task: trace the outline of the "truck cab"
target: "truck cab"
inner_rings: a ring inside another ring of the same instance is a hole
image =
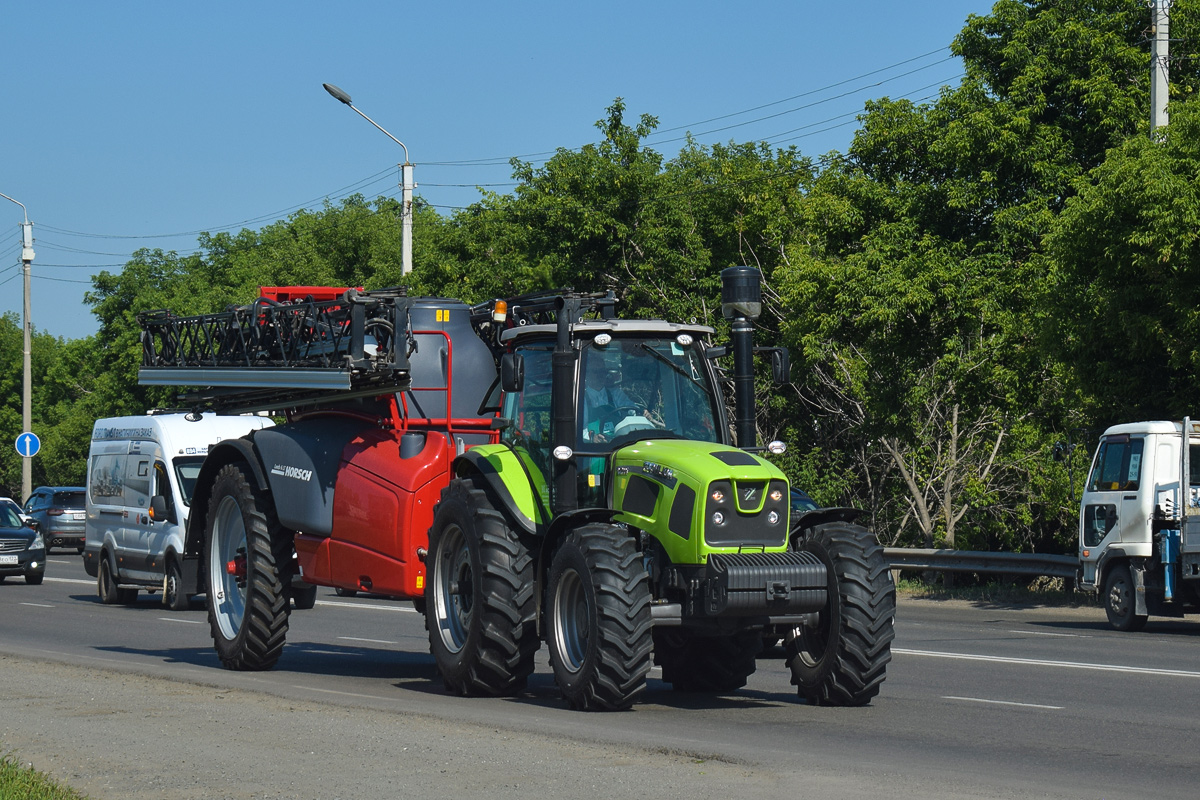
[[[1104,431],[1094,456],[1080,504],[1079,523],[1080,588],[1101,592],[1110,623],[1119,630],[1139,630],[1150,615],[1177,616],[1200,610],[1200,495],[1200,424],[1185,421],[1148,421],[1116,425]],[[1188,447],[1183,447],[1184,431],[1188,431]]]

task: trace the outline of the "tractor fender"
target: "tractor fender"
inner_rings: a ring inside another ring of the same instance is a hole
[[[249,436],[240,438],[223,440],[210,448],[196,481],[187,522],[184,550],[186,558],[198,558],[202,552],[208,507],[213,483],[218,472],[229,463],[241,462],[246,464],[257,489],[264,490],[270,488],[258,453]]]
[[[535,492],[532,479],[517,455],[508,447],[501,445],[485,445],[470,449],[455,458],[452,467],[453,473],[458,477],[475,477],[485,488],[498,506],[515,526],[527,534],[536,535],[542,532],[547,515],[541,507],[542,501]]]
[[[792,534],[811,528],[831,522],[838,521],[853,524],[864,514],[861,510],[847,507],[832,507],[816,509],[799,514],[791,522]]]

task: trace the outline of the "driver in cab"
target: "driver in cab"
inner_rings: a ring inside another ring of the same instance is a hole
[[[583,403],[583,441],[605,442],[611,439],[616,425],[622,416],[636,412],[636,405],[620,386],[621,376],[618,370],[609,368],[604,359],[596,353],[587,353]]]

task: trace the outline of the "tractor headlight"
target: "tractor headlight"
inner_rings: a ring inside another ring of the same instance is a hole
[[[725,522],[725,517],[724,513],[720,511],[715,511],[712,515],[711,519],[713,524],[719,526],[723,525]]]
[[[767,516],[767,520],[770,525],[775,525],[779,523],[780,517],[779,513],[775,510],[771,510]]]

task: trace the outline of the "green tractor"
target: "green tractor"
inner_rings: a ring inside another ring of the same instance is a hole
[[[678,691],[728,693],[745,685],[765,644],[782,641],[792,680],[808,703],[862,706],[878,694],[890,656],[896,594],[882,549],[849,508],[791,513],[788,479],[755,448],[754,352],[769,352],[776,380],[787,380],[787,351],[753,346],[752,323],[761,305],[758,270],[734,266],[723,273],[723,309],[733,328],[729,345],[712,347],[713,329],[702,325],[616,319],[612,295],[562,293],[514,299],[496,343],[501,366],[499,385],[489,400],[500,443],[475,446],[457,456],[429,532],[425,605],[431,648],[447,690],[463,694],[504,695],[523,689],[542,639],[547,643],[556,682],[571,708],[613,711],[628,708],[644,689],[652,661]],[[736,419],[728,421],[717,360],[732,355]]]

